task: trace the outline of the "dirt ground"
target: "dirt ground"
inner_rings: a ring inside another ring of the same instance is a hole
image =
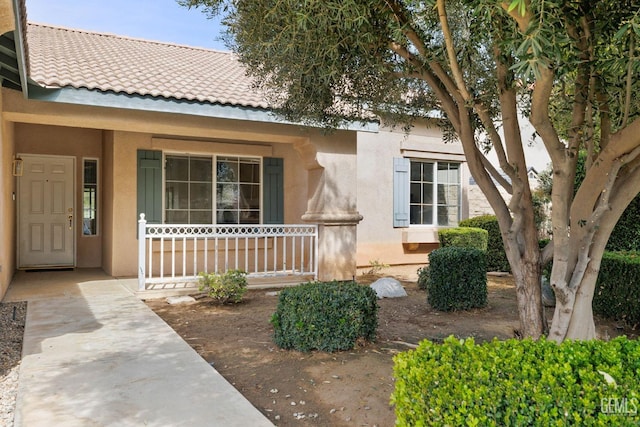
[[[273,329],[268,321],[276,308],[278,298],[272,290],[250,290],[240,304],[223,306],[204,298],[190,305],[169,305],[163,300],[151,300],[146,303],[191,345],[206,361],[210,363],[256,407],[278,426],[393,426],[395,422],[394,411],[389,402],[393,387],[393,355],[410,349],[424,338],[439,341],[452,334],[461,337],[474,337],[477,343],[497,337],[503,339],[512,338],[519,326],[512,276],[499,277],[488,276],[488,307],[462,312],[446,313],[433,310],[427,305],[425,292],[417,288],[416,266],[383,270],[377,275],[358,275],[357,282],[369,284],[379,277],[396,277],[405,287],[409,297],[379,300],[379,322],[376,342],[363,345],[350,351],[333,353],[285,351],[275,346],[272,339]],[[637,331],[626,330],[618,323],[596,319],[597,330],[603,338],[624,334],[637,336]]]

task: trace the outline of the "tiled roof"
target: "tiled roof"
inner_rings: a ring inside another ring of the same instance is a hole
[[[30,78],[42,86],[58,88],[69,87],[163,98],[259,108],[268,108],[268,104],[258,91],[253,88],[241,65],[234,55],[230,53],[123,37],[114,35],[75,30],[36,24],[28,24],[27,41],[29,48],[29,66]]]

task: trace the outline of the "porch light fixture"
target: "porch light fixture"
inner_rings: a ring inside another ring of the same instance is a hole
[[[12,172],[13,176],[17,177],[21,177],[23,174],[23,159],[19,158],[14,158],[12,162]]]

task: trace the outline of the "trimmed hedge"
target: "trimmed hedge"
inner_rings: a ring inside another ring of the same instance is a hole
[[[463,220],[459,224],[460,227],[470,227],[481,228],[488,231],[487,258],[487,271],[497,271],[510,272],[510,266],[506,256],[501,234],[497,219],[495,215],[484,215]]]
[[[452,228],[440,229],[438,232],[440,247],[448,247],[452,246],[473,248],[485,251],[487,250],[488,232],[485,230],[480,228],[466,227],[458,227]]]
[[[434,309],[442,311],[466,310],[473,308],[484,307],[487,303],[487,292],[486,261],[485,252],[474,248],[444,247],[432,251],[429,255],[429,269],[426,279],[427,301]]]
[[[375,341],[377,326],[377,312],[378,308],[376,292],[370,287],[352,282],[311,282],[294,287],[284,289],[280,292],[277,308],[271,319],[274,330],[274,342],[283,349],[294,349],[305,352],[316,349],[328,352],[353,349],[358,339]]]
[[[495,340],[477,345],[471,337],[463,341],[449,336],[442,345],[423,340],[416,350],[398,354],[394,358],[395,389],[390,402],[395,405],[396,426],[576,426],[582,425],[621,426],[639,425],[640,420],[640,341],[619,337],[610,341],[567,341],[559,345],[544,339],[538,341],[512,339],[504,341]]]
[[[595,313],[602,316],[619,320],[623,320],[632,325],[640,324],[640,252],[605,252],[602,259],[592,305]]]

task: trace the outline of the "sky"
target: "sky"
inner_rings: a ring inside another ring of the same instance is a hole
[[[220,37],[223,28],[219,22],[211,20],[199,10],[181,7],[175,0],[26,0],[27,18],[31,22],[99,32],[103,32],[143,39],[227,51]]]

